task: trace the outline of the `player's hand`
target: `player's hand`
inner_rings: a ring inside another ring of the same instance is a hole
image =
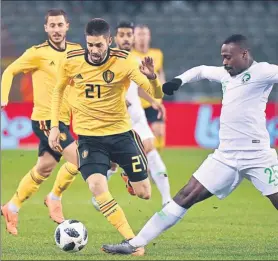
[[[157,115],[158,119],[160,119],[165,120],[166,118],[166,110],[163,104],[156,101],[155,101],[151,104],[154,109],[158,111],[158,117]]]
[[[162,89],[165,94],[169,95],[173,95],[175,90],[176,92],[182,84],[182,80],[178,78],[175,78],[170,81],[163,84]]]
[[[154,72],[154,63],[152,58],[150,57],[145,57],[143,61],[142,60],[142,64],[139,67],[140,70],[142,74],[144,74],[148,79],[152,80],[156,79],[156,74]]]
[[[59,151],[58,148],[58,147],[60,144],[60,131],[58,127],[52,127],[50,131],[49,138],[48,136],[48,141],[49,145],[52,150]]]

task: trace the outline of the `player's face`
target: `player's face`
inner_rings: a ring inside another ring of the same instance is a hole
[[[104,35],[97,36],[93,36],[87,35],[86,37],[87,47],[90,58],[92,62],[97,64],[102,62],[106,55],[109,47],[111,44],[112,40],[110,36],[109,37],[105,37]]]
[[[114,39],[117,46],[120,49],[128,51],[131,51],[134,41],[134,36],[133,29],[131,28],[118,28],[117,31],[117,33]]]
[[[45,31],[48,35],[48,37],[53,43],[58,44],[62,42],[65,39],[66,35],[67,30],[68,32],[69,27],[69,23],[67,23],[64,16],[62,15],[58,15],[60,16],[49,16],[48,19],[47,24],[44,25],[45,29]]]
[[[229,43],[231,44],[223,44],[221,50],[221,54],[223,58],[223,63],[224,67],[231,76],[234,76],[240,73],[248,68],[248,51],[243,49],[238,45],[233,43]]]
[[[134,31],[135,41],[137,44],[146,46],[146,45],[148,46],[150,44],[151,38],[150,30],[147,28],[146,27],[142,28],[136,27]]]

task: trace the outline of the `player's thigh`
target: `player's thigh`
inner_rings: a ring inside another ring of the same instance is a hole
[[[107,172],[110,167],[110,156],[108,151],[103,145],[101,141],[101,137],[79,136],[78,139],[78,147],[77,151],[78,161],[78,166],[84,180],[86,181],[92,175],[96,174],[100,174],[106,177],[107,176]]]
[[[45,162],[47,161],[43,158],[47,158],[48,159],[52,157],[56,162],[59,162],[62,156],[60,152],[54,151],[49,147],[48,142],[48,138],[50,130],[48,129],[51,129],[47,127],[47,121],[32,121],[32,127],[33,131],[39,140],[39,146],[38,153],[38,157],[41,158],[40,162]],[[44,155],[47,151],[48,155],[44,156]]]
[[[64,156],[65,160],[75,165],[76,166],[78,166],[78,161],[77,150],[78,148],[77,143],[78,142],[74,141],[63,150],[62,155]]]
[[[212,154],[210,154],[207,158],[197,170],[193,175],[210,193],[215,195],[221,199],[227,196],[241,183],[242,179],[237,170],[237,169],[224,163],[219,156],[217,151]]]
[[[139,182],[144,180],[148,178],[147,171],[147,159],[144,150],[142,142],[138,134],[134,131],[131,131],[120,134],[110,136],[111,141],[109,141],[111,145],[111,160],[119,164],[120,167],[124,169],[125,173],[128,175],[130,182]]]

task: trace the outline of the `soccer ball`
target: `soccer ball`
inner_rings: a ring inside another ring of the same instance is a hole
[[[64,251],[69,252],[77,252],[84,248],[88,241],[88,235],[86,227],[80,222],[76,220],[65,220],[65,221],[58,225],[55,231],[54,236],[56,244],[56,245]]]

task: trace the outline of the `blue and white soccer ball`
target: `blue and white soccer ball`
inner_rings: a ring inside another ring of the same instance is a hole
[[[65,220],[65,221],[58,225],[55,231],[54,235],[55,241],[57,246],[64,251],[69,252],[77,252],[84,248],[86,245],[88,241],[88,235],[87,230],[83,223],[80,222],[76,220]]]

